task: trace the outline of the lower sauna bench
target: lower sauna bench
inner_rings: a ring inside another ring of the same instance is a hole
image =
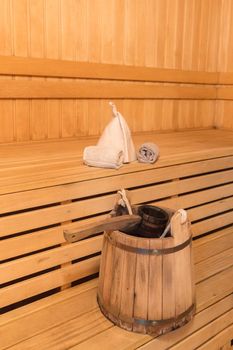
[[[84,146],[96,143],[95,138],[66,141],[36,142],[31,144],[5,145],[0,146],[0,211],[0,254],[1,258],[0,277],[1,282],[0,301],[2,314],[0,321],[0,349],[38,349],[42,350],[89,349],[174,349],[227,350],[233,347],[233,176],[233,132],[212,129],[159,134],[145,133],[133,136],[137,147],[144,141],[152,141],[158,144],[161,158],[153,165],[133,163],[116,170],[90,168],[82,165],[82,151]],[[84,223],[93,222],[108,215],[116,200],[116,190],[127,188],[132,204],[151,203],[176,209],[186,208],[192,223],[197,307],[195,319],[182,328],[157,338],[125,331],[115,326],[102,315],[97,305],[96,298],[97,279],[102,241],[102,233],[71,245],[64,242],[63,229],[81,227]]]

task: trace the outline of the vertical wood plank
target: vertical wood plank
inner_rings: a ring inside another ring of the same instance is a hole
[[[45,12],[44,16],[45,36],[45,47],[44,47],[46,58],[57,59],[61,58],[60,41],[61,34],[60,19],[60,4],[59,0],[45,0]],[[61,134],[61,104],[59,100],[48,100],[47,103],[48,132],[48,138],[51,139],[55,138],[59,138]],[[55,78],[47,78],[47,80],[58,80]]]
[[[148,320],[148,307],[149,273],[149,255],[137,254],[136,269],[135,287],[134,306],[134,317],[139,319]],[[138,248],[142,248],[149,249],[149,240],[140,240],[140,244],[138,241]],[[134,324],[133,330],[140,332],[145,332],[145,326],[141,324]]]
[[[162,294],[163,296],[162,303],[163,307],[162,312],[162,318],[165,319],[173,318],[175,314],[175,274],[174,268],[175,264],[175,259],[174,254],[167,254],[162,256],[163,262],[163,273],[162,271],[163,277],[162,286],[163,290]],[[170,248],[174,246],[174,242],[173,238],[168,237],[168,238],[163,239],[163,244],[162,242],[163,249]],[[164,331],[169,330],[164,327]]]
[[[45,30],[44,17],[44,0],[32,0],[29,2],[30,26],[30,54],[32,57],[36,57],[40,58],[45,56],[44,47],[44,36]],[[32,100],[31,103],[31,110],[30,131],[32,140],[37,140],[46,139],[48,136],[48,127],[47,108],[47,104],[45,100],[40,100],[36,101]],[[31,78],[34,80],[44,80],[44,78]]]
[[[0,55],[12,55],[12,42],[11,13],[11,2],[6,0],[0,0],[0,10],[1,8],[0,15]],[[0,142],[10,142],[14,140],[14,103],[11,101],[5,100],[1,101],[0,108]],[[13,79],[10,77],[6,77],[2,76],[0,79]]]
[[[151,255],[149,258],[149,282],[148,305],[148,320],[161,320],[162,318],[162,262],[162,256]],[[162,249],[162,239],[158,239],[154,240],[151,239],[149,249]]]
[[[75,61],[76,51],[76,31],[78,27],[76,21],[76,17],[78,10],[77,2],[73,0],[61,0],[60,14],[61,18],[61,54],[61,58],[67,60]],[[62,100],[61,105],[62,137],[74,137],[77,131],[77,114],[75,102],[74,100]]]
[[[30,34],[29,15],[29,11],[28,2],[25,0],[20,1],[12,0],[12,19],[13,51],[13,55],[24,57],[28,57],[29,53],[29,42]],[[30,140],[30,104],[28,100],[23,101],[15,100],[15,125],[16,141],[25,141]],[[16,77],[16,79],[23,80],[28,79],[27,77]]]

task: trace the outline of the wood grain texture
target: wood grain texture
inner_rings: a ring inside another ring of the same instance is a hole
[[[232,94],[232,86],[233,82],[232,77],[233,68],[232,59],[233,47],[231,38],[233,33],[232,27],[233,19],[233,5],[231,0],[225,0],[221,2],[220,21],[220,26],[218,35],[219,39],[218,57],[217,70],[220,72],[219,77],[219,83],[225,85],[230,85],[224,87],[220,90],[219,97],[222,100],[216,102],[215,123],[216,127],[226,129],[233,130],[233,120],[232,115],[233,111]]]
[[[204,82],[211,81],[216,78],[218,41],[216,37],[221,23],[220,18],[221,2],[216,0],[209,2],[175,0],[120,1],[78,0],[11,1],[1,0],[0,56],[11,56],[14,61],[18,60],[12,56],[33,59],[44,58],[74,62],[79,61],[95,63],[107,63],[115,65],[140,66],[143,71],[148,67],[155,68],[159,81],[160,68],[167,68],[170,79],[174,79],[173,74],[169,69],[189,71],[184,73],[185,77],[192,76],[195,81],[203,81],[203,73],[192,73],[194,71],[210,73]],[[75,96],[72,101],[49,100],[36,102],[28,100],[23,101],[8,99],[1,109],[1,121],[0,142],[14,142],[75,137],[90,134],[100,134],[111,115],[104,103],[98,98],[95,102],[86,100],[78,101]],[[159,101],[120,101],[119,106],[122,114],[126,117],[132,131],[151,130],[171,130],[187,127],[211,127],[214,123],[213,109],[215,101],[178,101],[172,100]],[[52,63],[45,66],[28,64],[27,71],[38,75],[38,71],[49,70],[54,77],[46,80],[55,79],[62,74],[64,80],[68,76],[72,75],[71,79],[77,79],[75,69],[66,68],[66,64],[62,64],[65,74],[59,63]],[[110,72],[93,69],[91,74],[95,75],[108,76]],[[117,78],[123,73],[117,67],[114,73]],[[19,59],[15,69],[22,75]],[[8,67],[4,66],[5,74],[12,74]],[[19,80],[29,80],[26,76],[15,78]],[[42,83],[34,77],[31,83]]]
[[[145,136],[155,139],[161,150],[161,156],[155,165],[144,165],[137,163],[126,165],[116,172],[112,170],[91,168],[83,165],[81,159],[83,141],[64,141],[2,146],[0,151],[1,157],[1,186],[0,251],[1,259],[5,261],[1,266],[2,297],[5,306],[67,284],[98,271],[99,259],[89,261],[92,254],[98,255],[101,249],[102,235],[83,240],[74,245],[64,245],[63,230],[80,230],[86,225],[94,225],[106,218],[107,213],[112,209],[116,200],[116,191],[121,187],[128,188],[131,204],[139,204],[145,202],[174,209],[186,208],[190,216],[194,236],[199,236],[205,233],[218,229],[223,231],[223,237],[228,238],[228,233],[223,229],[232,224],[233,216],[232,205],[233,187],[232,180],[233,162],[232,133],[218,130],[160,134],[146,133],[135,138],[136,145],[140,144]],[[122,282],[126,289],[135,282],[128,278],[128,274],[134,275],[133,267],[126,259],[124,266],[127,278]],[[223,268],[222,262],[212,257],[208,262],[211,272],[213,268],[221,272]],[[102,285],[103,293],[107,293],[108,302],[119,301],[119,293],[108,293]],[[220,257],[225,243],[221,239],[218,248],[211,242],[211,251],[213,256],[217,248]],[[148,299],[150,302],[156,287],[151,282],[148,286]],[[232,253],[225,255],[226,267],[231,265]],[[203,248],[200,248],[199,267],[202,270]],[[107,260],[113,257],[113,252],[109,249],[106,256]],[[135,305],[135,309],[141,315],[141,303]],[[162,309],[155,309],[155,315],[162,315]],[[117,286],[120,277],[116,273],[114,282]],[[161,272],[162,267],[159,261],[156,268]],[[201,281],[207,274],[200,272]],[[156,295],[161,298],[161,290],[157,290]],[[117,254],[114,259],[118,265],[119,259]],[[108,268],[113,271],[115,267],[110,264]],[[123,315],[125,307],[118,311]],[[144,266],[144,260],[137,264]],[[85,259],[80,266],[80,259]],[[136,289],[140,290],[140,282]],[[129,292],[128,298],[133,297]],[[171,143],[175,146],[171,148]]]

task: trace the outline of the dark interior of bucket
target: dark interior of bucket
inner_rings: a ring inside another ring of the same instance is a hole
[[[123,231],[121,231],[125,233],[137,237],[150,238],[160,238],[169,223],[169,214],[163,209],[159,207],[151,205],[143,205],[134,208],[133,211],[135,214],[140,215],[142,219],[140,223],[133,227]],[[165,237],[171,237],[171,233],[169,229]]]

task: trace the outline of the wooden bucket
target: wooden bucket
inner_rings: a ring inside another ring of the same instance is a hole
[[[105,232],[104,237],[97,299],[101,310],[105,316],[115,324],[127,330],[146,334],[157,335],[168,332],[185,324],[192,318],[195,310],[195,303],[191,243],[192,239],[189,220],[182,223],[182,215],[178,212],[171,218],[171,236],[166,238],[145,238],[137,237],[118,231]]]

